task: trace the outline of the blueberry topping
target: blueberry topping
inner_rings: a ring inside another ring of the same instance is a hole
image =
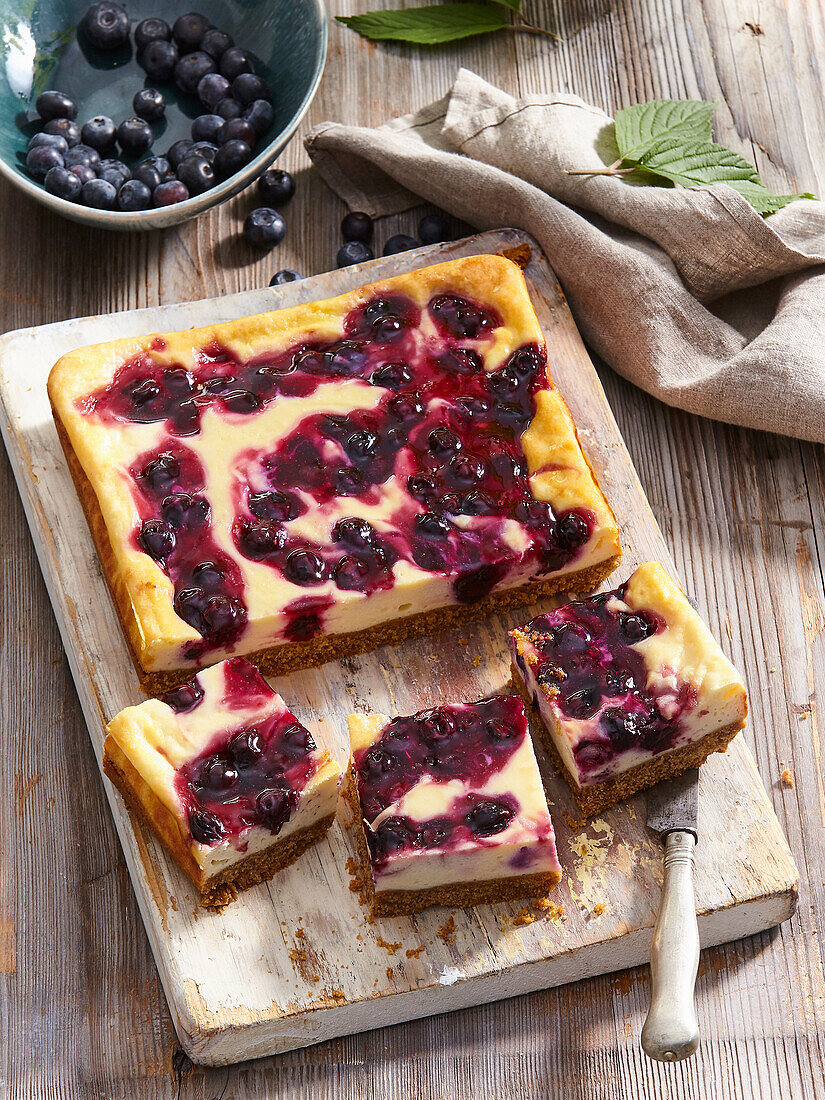
[[[424,513],[417,515],[414,523],[415,531],[419,534],[427,538],[440,539],[444,539],[449,536],[451,528],[450,524],[443,518],[432,513]]]
[[[160,508],[163,517],[175,530],[187,530],[191,531],[205,526],[210,520],[211,510],[209,503],[203,496],[186,493],[175,493],[165,497]]]
[[[236,766],[241,768],[255,765],[260,759],[263,754],[263,748],[258,731],[254,727],[238,732],[229,742],[228,747],[229,753]]]
[[[339,560],[334,569],[334,577],[336,585],[340,588],[346,590],[359,590],[363,588],[372,571],[366,561],[356,555],[345,555]]]
[[[318,555],[306,549],[296,549],[289,554],[284,564],[284,574],[292,583],[303,586],[323,584],[326,578],[326,572],[324,563]]]
[[[455,295],[444,294],[437,296],[430,301],[428,308],[435,321],[447,334],[455,338],[477,339],[483,334],[496,326],[498,322],[489,311],[474,305],[467,300]]]
[[[139,541],[143,550],[156,561],[163,561],[174,551],[176,543],[175,533],[169,523],[157,520],[148,520],[142,525],[139,536]]]
[[[193,839],[199,843],[209,845],[215,843],[223,837],[223,827],[217,816],[213,813],[197,809],[191,809],[189,816],[189,826]]]
[[[161,697],[161,701],[165,703],[177,713],[184,713],[192,710],[202,701],[204,693],[195,678],[167,692]]]
[[[253,560],[261,560],[282,550],[286,542],[286,533],[279,523],[267,520],[259,523],[247,523],[242,527],[239,537],[240,548],[245,555]]]
[[[590,536],[590,529],[586,519],[574,512],[568,512],[559,519],[556,528],[556,538],[563,547],[570,550],[577,549],[586,543]]]
[[[389,817],[384,819],[376,831],[367,833],[370,848],[373,858],[379,861],[385,859],[390,855],[413,844],[415,835],[412,829],[405,819],[398,817]]]
[[[262,824],[271,830],[273,834],[277,834],[289,818],[291,812],[293,800],[290,796],[292,792],[279,788],[262,791],[258,796],[256,803],[257,812]]]
[[[466,824],[475,835],[482,836],[489,836],[497,834],[508,827],[514,816],[514,811],[507,803],[490,800],[484,800],[478,802],[466,815]]]

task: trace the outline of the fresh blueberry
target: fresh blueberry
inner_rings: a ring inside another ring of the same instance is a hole
[[[106,159],[102,160],[98,168],[98,174],[99,178],[110,183],[118,190],[126,181],[132,177],[130,169],[121,161],[117,159]]]
[[[279,206],[286,204],[293,196],[295,192],[295,182],[293,178],[288,172],[278,169],[269,169],[260,176],[257,183],[257,189],[260,199],[268,205]]]
[[[233,118],[242,117],[244,110],[240,103],[228,96],[218,102],[213,111],[227,121]]]
[[[45,189],[52,194],[68,201],[75,202],[79,199],[82,187],[81,181],[69,169],[61,167],[52,167],[46,174],[44,182]]]
[[[274,275],[270,281],[269,286],[278,286],[302,280],[303,276],[295,270],[289,269],[281,269]]]
[[[274,122],[274,110],[270,102],[261,98],[250,103],[243,111],[242,117],[248,121],[253,128],[257,136],[262,136],[267,132]]]
[[[104,51],[114,51],[125,45],[129,37],[129,18],[126,11],[111,0],[102,0],[89,8],[80,21],[79,29],[94,46]]]
[[[286,231],[286,227],[283,217],[276,211],[268,207],[260,207],[250,212],[244,223],[243,231],[245,240],[251,245],[256,247],[269,248],[279,244],[284,238]]]
[[[38,146],[47,146],[56,149],[61,155],[65,154],[69,147],[66,141],[62,136],[40,132],[32,136],[27,145],[27,152]]]
[[[271,92],[266,82],[260,77],[250,72],[242,72],[231,81],[231,95],[246,107],[257,99],[271,101]]]
[[[372,237],[374,227],[372,218],[364,212],[349,212],[341,222],[341,231],[345,241],[360,241],[369,243]]]
[[[133,98],[133,108],[137,116],[149,122],[158,121],[164,117],[166,106],[165,97],[158,90],[151,88],[145,88],[138,91]]]
[[[224,121],[222,127],[218,144],[226,144],[227,141],[238,140],[244,142],[251,148],[254,146],[257,140],[257,135],[251,124],[242,118],[237,118]]]
[[[81,185],[93,179],[97,178],[97,173],[95,169],[82,163],[71,166],[68,170],[80,181]]]
[[[237,47],[232,46],[223,53],[220,59],[220,71],[223,76],[232,81],[238,76],[244,73],[254,73],[254,66],[248,54]]]
[[[66,119],[52,119],[42,128],[45,134],[60,136],[64,139],[69,147],[79,144],[81,140],[80,129],[74,121]]]
[[[233,40],[228,34],[214,28],[210,28],[205,33],[200,44],[200,49],[208,54],[217,60],[231,47],[235,44]]]
[[[209,111],[213,111],[219,102],[228,96],[230,85],[226,78],[215,72],[210,72],[201,78],[197,87],[197,94],[204,107]]]
[[[146,184],[136,179],[132,179],[125,182],[118,192],[118,208],[124,212],[136,212],[148,209],[151,205],[152,191]]]
[[[154,207],[161,207],[175,204],[184,201],[189,198],[189,193],[185,185],[178,180],[170,180],[162,183],[154,189],[152,196]]]
[[[57,118],[76,119],[77,115],[77,104],[68,95],[56,90],[47,90],[39,95],[36,100],[35,106],[37,113],[42,120],[46,121]]]
[[[170,80],[174,72],[179,59],[179,53],[176,45],[172,42],[158,38],[150,41],[138,58],[139,63],[143,68],[149,78],[156,81],[165,82]]]
[[[218,145],[207,141],[197,141],[184,159],[184,161],[193,156],[197,156],[206,161],[212,166],[218,151]]]
[[[174,75],[175,82],[180,91],[186,94],[195,95],[200,81],[205,75],[215,72],[216,64],[213,58],[201,51],[197,51],[182,57],[175,66]]]
[[[176,170],[180,163],[190,154],[194,144],[193,140],[187,139],[180,139],[172,144],[167,152],[166,157],[173,171]]]
[[[92,168],[96,173],[102,163],[98,151],[82,143],[68,150],[64,155],[65,167],[70,168],[82,164]]]
[[[157,156],[150,156],[139,162],[133,170],[133,177],[146,185],[152,190],[162,183],[171,179],[173,175],[170,163],[165,157]]]
[[[82,143],[96,150],[100,153],[107,153],[113,150],[116,138],[116,128],[114,122],[106,116],[97,116],[84,123],[81,132]]]
[[[432,244],[449,240],[451,235],[449,226],[446,219],[442,215],[434,214],[422,218],[418,226],[418,237],[423,244]]]
[[[177,170],[177,177],[186,187],[191,195],[198,195],[212,188],[215,184],[215,174],[212,165],[202,157],[193,155],[185,159],[179,166]]]
[[[418,242],[412,237],[402,234],[397,234],[388,239],[384,247],[383,252],[384,257],[390,256],[419,247]]]
[[[197,117],[193,120],[191,127],[191,135],[195,142],[205,141],[216,145],[220,143],[220,139],[223,128],[227,123],[217,114],[205,114]]]
[[[143,20],[136,25],[134,32],[135,44],[138,50],[143,50],[151,42],[157,40],[170,41],[172,36],[171,28],[165,20],[156,17],[152,17]]]
[[[239,171],[250,159],[252,155],[252,148],[244,141],[233,139],[221,145],[215,159],[214,167],[218,178],[225,179]]]
[[[211,23],[203,14],[193,12],[180,15],[173,25],[172,30],[173,37],[182,52],[190,52],[198,49],[207,30],[211,28]]]
[[[374,258],[373,253],[367,244],[361,241],[348,241],[339,249],[336,258],[337,267],[342,268],[366,261]]]
[[[55,147],[41,145],[31,148],[26,157],[26,167],[29,174],[39,182],[43,182],[48,172],[53,168],[64,168],[64,157]]]
[[[102,210],[111,210],[115,209],[118,191],[114,184],[103,178],[90,180],[82,186],[81,197],[83,204],[92,208]]]

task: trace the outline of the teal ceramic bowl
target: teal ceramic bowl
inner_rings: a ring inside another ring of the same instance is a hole
[[[58,88],[79,102],[78,123],[103,113],[118,122],[133,115],[132,100],[135,91],[153,84],[136,62],[133,44],[113,56],[84,50],[76,39],[75,27],[92,0],[0,0],[0,172],[27,195],[64,217],[101,228],[131,230],[163,228],[191,218],[242,190],[278,156],[294,133],[317,89],[326,58],[327,22],[323,0],[179,0],[174,8],[165,0],[118,0],[128,11],[132,25],[149,16],[161,16],[171,24],[181,13],[197,9],[254,56],[257,70],[272,88],[275,117],[271,130],[258,141],[253,159],[239,172],[207,192],[176,205],[134,213],[96,210],[55,197],[25,174],[24,159],[28,140],[36,130],[34,104],[39,93],[47,88]],[[204,111],[194,98],[179,96],[172,83],[159,86],[168,100],[167,121],[153,124],[155,139],[151,153],[164,153],[175,140],[188,137],[192,118]]]

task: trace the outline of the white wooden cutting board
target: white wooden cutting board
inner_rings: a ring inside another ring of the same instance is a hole
[[[522,904],[506,903],[460,911],[436,907],[414,917],[368,921],[346,866],[355,849],[353,823],[343,806],[329,836],[292,867],[217,915],[198,908],[195,892],[150,835],[132,820],[111,785],[103,779],[178,1036],[192,1060],[213,1065],[283,1051],[344,1034],[493,1000],[638,964],[647,958],[661,881],[661,848],[645,827],[643,797],[582,823],[565,785],[543,761],[564,877],[552,898],[559,910],[531,911],[538,919],[527,925],[514,920]],[[105,721],[141,696],[50,415],[45,385],[50,366],[71,348],[118,337],[202,325],[340,293],[367,281],[452,257],[522,247],[530,257],[525,273],[548,343],[551,371],[573,411],[585,448],[620,522],[625,553],[617,582],[642,560],[656,557],[672,570],[672,563],[557,282],[533,239],[512,229],[384,259],[279,288],[257,290],[218,299],[69,321],[8,334],[0,342],[0,423],[96,753],[100,759]],[[508,678],[505,629],[537,613],[538,605],[447,633],[278,679],[277,687],[312,732],[342,763],[345,759],[345,716],[356,708],[403,714],[450,699],[472,699],[503,687]],[[797,871],[742,735],[726,755],[715,754],[701,772],[701,833],[695,880],[702,945],[717,944],[765,929],[787,918],[795,907]]]

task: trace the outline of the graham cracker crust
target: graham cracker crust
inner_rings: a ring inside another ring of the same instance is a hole
[[[442,905],[457,908],[468,908],[476,905],[547,895],[561,879],[560,872],[541,872],[505,878],[448,884],[428,889],[412,891],[375,891],[371,865],[353,770],[349,765],[342,792],[355,814],[358,853],[362,880],[372,916],[396,916],[413,914],[433,905]]]
[[[334,820],[335,814],[330,815],[258,852],[249,855],[207,879],[192,855],[188,834],[182,834],[180,823],[145,782],[111,737],[107,737],[104,745],[103,770],[120,792],[128,806],[142,823],[159,839],[169,854],[198,890],[202,907],[219,911],[236,898],[239,892],[259,884],[294,862],[305,850],[324,837]]]
[[[558,752],[551,734],[547,728],[535,702],[530,696],[518,669],[511,664],[512,675],[511,682],[519,691],[526,703],[531,734],[542,745],[557,771],[565,778],[578,805],[586,817],[591,817],[641,791],[680,774],[688,769],[701,766],[713,752],[724,752],[735,736],[745,725],[745,720],[721,728],[696,741],[670,752],[665,752],[602,782],[584,788],[580,788]]]
[[[553,577],[535,580],[521,586],[492,593],[476,603],[448,605],[357,631],[339,634],[320,634],[308,641],[274,645],[244,655],[266,675],[276,676],[416,638],[432,634],[542,599],[559,592],[594,589],[617,568],[621,557],[621,552],[594,566]],[[78,459],[56,411],[52,408],[56,428],[88,525],[141,688],[149,695],[159,695],[177,686],[214,660],[207,656],[203,662],[174,670],[146,671],[138,658],[141,632],[128,591],[119,581],[119,573],[108,532],[94,491]]]

